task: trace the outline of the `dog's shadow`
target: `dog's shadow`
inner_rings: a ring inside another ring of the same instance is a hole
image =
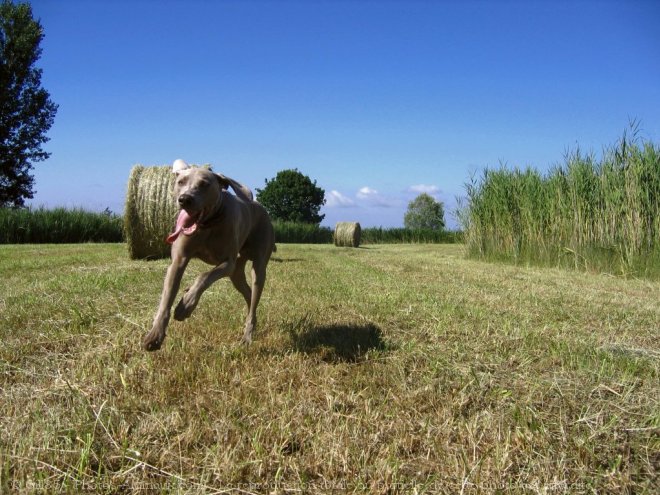
[[[305,261],[301,258],[287,258],[271,257],[269,262],[280,263],[295,263]]]
[[[388,348],[383,340],[381,329],[370,323],[361,325],[349,324],[339,324],[316,326],[303,325],[289,330],[293,348],[297,351],[305,354],[318,356],[321,360],[331,363],[344,362],[355,363],[363,360],[369,351],[383,351]]]

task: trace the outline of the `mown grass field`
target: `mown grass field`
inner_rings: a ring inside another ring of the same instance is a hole
[[[657,493],[660,459],[659,362],[660,282],[464,260],[461,245],[381,245],[346,250],[327,245],[280,245],[270,266],[267,287],[259,309],[260,328],[250,348],[238,347],[245,310],[243,301],[226,280],[215,285],[204,296],[191,320],[172,323],[162,351],[150,355],[139,347],[156,308],[167,261],[129,261],[125,245],[0,246],[0,274],[4,285],[0,303],[0,492],[209,493]],[[204,267],[192,263],[184,284]]]

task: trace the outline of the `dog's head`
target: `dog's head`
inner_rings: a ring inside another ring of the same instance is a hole
[[[173,172],[175,176],[174,192],[174,200],[182,211],[176,224],[182,223],[186,233],[196,230],[197,226],[220,208],[222,197],[222,191],[228,187],[226,180],[221,176],[206,168],[200,167],[192,167],[179,158],[173,165]]]

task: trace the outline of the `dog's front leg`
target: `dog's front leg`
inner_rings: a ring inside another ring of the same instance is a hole
[[[190,258],[173,255],[172,262],[168,268],[158,310],[154,318],[152,329],[143,339],[143,347],[148,351],[154,351],[160,349],[166,334],[166,330],[170,317],[170,310],[180,286],[182,277]]]

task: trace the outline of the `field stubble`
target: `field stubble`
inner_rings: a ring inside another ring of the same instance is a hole
[[[5,289],[0,302],[0,491],[22,492],[51,491],[223,493],[348,492],[383,493],[593,493],[653,493],[658,483],[660,410],[658,381],[660,310],[660,283],[543,269],[495,265],[463,259],[461,245],[383,245],[344,250],[326,245],[280,245],[269,269],[269,279],[259,311],[260,324],[255,343],[249,348],[238,347],[245,307],[239,294],[224,280],[207,291],[191,320],[172,323],[162,351],[148,355],[139,346],[155,311],[167,262],[127,261],[124,245],[80,245],[72,246],[0,246],[0,271]],[[189,269],[184,287],[204,265],[195,263]]]

